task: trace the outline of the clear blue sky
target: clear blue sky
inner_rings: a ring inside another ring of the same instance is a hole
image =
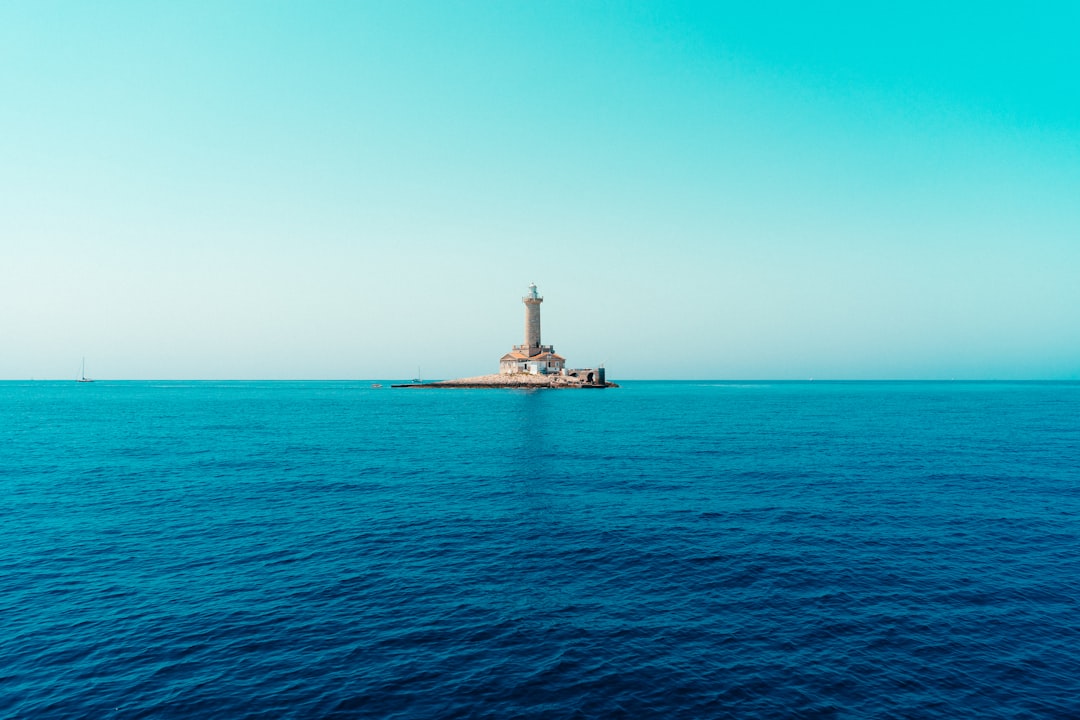
[[[1080,357],[1080,4],[911,2],[877,11],[862,3],[350,2],[15,2],[0,5],[0,378],[73,378],[86,355],[89,374],[104,378],[373,378],[448,377],[494,372],[500,355],[521,340],[525,286],[535,281],[544,295],[544,337],[576,367],[606,362],[612,378],[1079,378]]]

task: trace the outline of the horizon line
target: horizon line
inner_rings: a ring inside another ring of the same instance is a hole
[[[770,378],[766,377],[746,378],[686,378],[631,377],[619,378],[619,382],[708,382],[731,383],[846,383],[869,382],[887,383],[952,382],[986,383],[993,382],[1080,382],[1080,377],[1028,377],[1022,378],[978,377],[852,378]],[[278,377],[252,378],[177,377],[171,378],[99,378],[91,378],[92,382],[220,382],[234,383],[255,382],[307,382],[348,383],[409,381],[409,379],[384,377],[356,378],[282,378]],[[0,378],[0,382],[79,382],[78,378],[19,378]],[[424,382],[439,382],[455,378],[430,378]]]

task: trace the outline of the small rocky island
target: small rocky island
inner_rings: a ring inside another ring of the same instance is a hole
[[[553,346],[541,344],[540,334],[540,305],[544,299],[538,295],[536,284],[529,284],[529,294],[522,298],[525,308],[525,342],[521,345],[515,345],[510,352],[500,357],[500,373],[438,382],[416,382],[391,386],[397,388],[582,388],[599,389],[619,386],[606,380],[604,367],[577,369],[565,368],[565,358],[555,353]]]

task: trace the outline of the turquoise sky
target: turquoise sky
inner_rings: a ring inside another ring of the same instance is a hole
[[[875,11],[867,3],[343,2],[9,2],[0,7],[0,378],[74,378],[85,355],[89,374],[104,378],[386,378],[463,376],[496,371],[498,357],[523,336],[522,296],[531,281],[545,294],[542,335],[576,367],[606,362],[611,378],[1080,378],[1080,4],[912,3]]]

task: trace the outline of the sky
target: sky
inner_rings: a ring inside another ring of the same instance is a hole
[[[543,337],[575,368],[605,363],[610,379],[1080,379],[1080,4],[908,2],[875,10],[872,3],[573,2],[332,2],[64,2],[0,1],[0,378],[74,378],[85,356],[87,375],[102,379],[365,379],[446,378],[497,372],[498,358],[523,338],[523,296],[532,281],[543,295]]]

